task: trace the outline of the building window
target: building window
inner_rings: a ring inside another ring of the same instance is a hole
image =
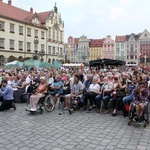
[[[53,40],[55,40],[55,29],[53,29]]]
[[[44,35],[45,35],[43,31],[41,31],[41,39],[44,39]]]
[[[10,49],[13,50],[14,50],[14,40],[10,40]]]
[[[57,41],[59,41],[59,31],[57,29]]]
[[[19,26],[19,35],[23,35],[23,26]]]
[[[55,47],[53,45],[53,55],[55,55]]]
[[[27,51],[31,51],[31,42],[27,42]]]
[[[15,27],[14,29],[15,25],[11,23],[10,24],[10,33],[15,33]]]
[[[0,49],[4,49],[5,47],[4,48],[5,43],[5,39],[4,38],[0,38]]]
[[[49,26],[49,39],[51,39],[51,28]]]
[[[34,49],[37,54],[38,51],[38,44],[36,43],[34,43]]]
[[[60,50],[60,55],[63,55],[63,51],[61,47]]]
[[[48,46],[48,53],[51,54],[51,46]]]
[[[44,44],[41,44],[41,51],[44,51]]]
[[[27,28],[27,36],[30,36],[31,38],[31,28]]]
[[[62,30],[60,33],[60,41],[63,42],[62,35]]]
[[[36,38],[38,38],[38,30],[34,30],[35,39]]]
[[[1,21],[0,22],[0,31],[5,31],[5,22]]]
[[[23,41],[19,41],[19,50],[23,50]]]

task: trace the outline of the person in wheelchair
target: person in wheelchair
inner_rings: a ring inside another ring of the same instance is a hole
[[[55,80],[53,84],[53,86],[51,86],[51,90],[54,92],[51,92],[51,95],[54,96],[54,100],[55,106],[58,100],[58,97],[63,94],[63,82],[61,81],[61,77],[58,73],[55,78]]]
[[[149,90],[145,88],[144,83],[145,82],[141,81],[138,83],[138,87],[134,89],[136,90],[133,91],[133,107],[135,107],[136,111],[137,118],[134,119],[135,122],[143,123],[141,122],[144,120],[143,116],[143,112],[145,108],[145,105],[146,107],[148,103],[149,91]]]
[[[46,78],[44,77],[40,77],[40,83],[38,87],[37,86],[36,90],[34,94],[30,96],[30,111],[37,111],[37,104],[40,98],[43,97],[44,93],[47,93],[48,87],[48,83],[47,85]]]

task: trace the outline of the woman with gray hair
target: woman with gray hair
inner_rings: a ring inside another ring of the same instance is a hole
[[[88,110],[87,111],[88,113],[93,111],[93,103],[95,103],[96,105],[95,98],[100,92],[100,87],[98,83],[98,78],[96,77],[93,78],[93,82],[94,83],[90,84],[89,90],[88,88],[87,92],[89,96],[90,106]]]

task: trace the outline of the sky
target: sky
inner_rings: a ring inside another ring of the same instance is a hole
[[[31,7],[33,7],[34,11],[38,12],[49,11],[53,9],[56,2],[58,8],[58,12],[61,13],[62,18],[65,24],[65,43],[70,35],[74,37],[79,37],[85,35],[90,39],[94,39],[103,38],[107,36],[107,35],[111,35],[114,40],[116,35],[124,35],[134,33],[138,33],[142,32],[146,29],[150,32],[150,10],[149,8],[150,4],[150,0],[12,0],[12,5],[19,7],[26,10],[30,10]],[[9,0],[4,0],[2,1],[6,2]]]

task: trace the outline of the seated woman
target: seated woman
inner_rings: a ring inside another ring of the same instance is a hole
[[[90,102],[90,106],[88,110],[86,111],[88,112],[92,112],[93,110],[93,103],[96,104],[95,99],[95,98],[100,92],[100,87],[98,83],[96,82],[98,82],[98,78],[97,77],[93,77],[93,83],[91,84],[90,85],[89,89],[87,90],[88,96],[88,98]]]
[[[148,103],[149,94],[150,96],[149,90],[144,87],[144,83],[145,82],[142,81],[138,82],[138,88],[137,86],[133,92],[133,107],[134,105],[136,109],[137,119],[136,117],[135,121],[141,123],[143,119],[142,116],[143,118],[143,112],[145,108],[145,107]]]
[[[119,109],[119,108],[122,104],[122,99],[123,99],[125,95],[126,81],[125,83],[121,77],[119,80],[118,78],[118,84],[115,88],[115,94],[112,101],[112,105],[114,110],[113,109],[112,116],[116,116],[117,114],[117,109]]]
[[[25,76],[22,75],[20,79],[20,81],[19,81],[17,86],[12,86],[12,87],[17,89],[18,90],[14,90],[14,101],[17,102],[21,102],[21,96],[25,91],[26,86],[27,84],[25,80],[26,79]]]
[[[43,94],[47,92],[48,88],[48,83],[47,85],[46,78],[44,77],[40,77],[40,83],[38,87],[37,86],[36,91],[32,96],[31,94],[30,101],[30,111],[37,111],[37,108],[36,107],[39,100],[43,95]]]
[[[64,96],[65,95],[70,93],[70,89],[71,85],[72,84],[70,78],[72,77],[68,74],[67,73],[66,78],[64,82],[63,91]]]
[[[62,93],[63,95],[63,82],[61,80],[61,76],[57,74],[55,78],[55,81],[51,87],[51,91],[52,90],[54,91],[50,93],[52,94],[50,95],[54,96],[54,100],[55,104],[56,105],[58,98]]]
[[[102,89],[102,94],[98,95],[97,95],[95,99],[96,99],[97,107],[98,108],[97,112],[101,112],[100,111],[101,100],[103,100],[104,105],[105,109],[105,112],[103,113],[107,114],[108,112],[108,107],[109,101],[111,97],[111,93],[113,89],[113,82],[110,81],[108,77],[105,77],[104,80],[104,84],[101,89]]]

